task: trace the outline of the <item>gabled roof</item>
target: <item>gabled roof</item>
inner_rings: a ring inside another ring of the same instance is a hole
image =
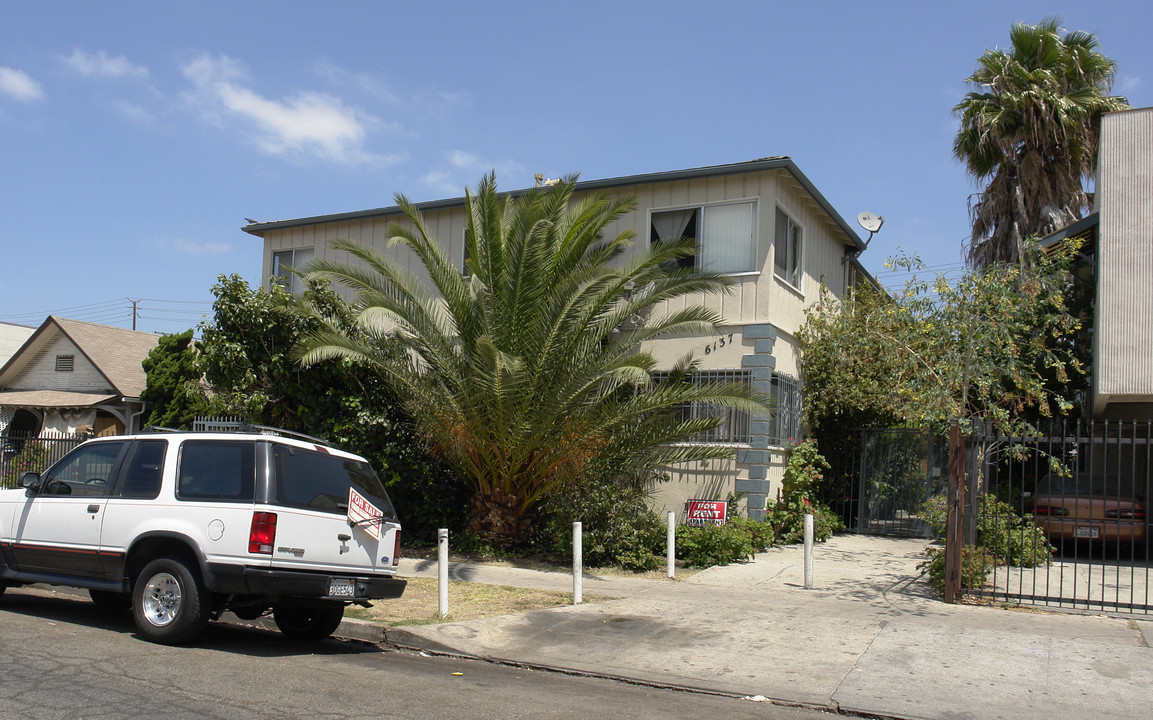
[[[865,250],[865,244],[856,233],[800,170],[788,156],[775,156],[745,162],[578,182],[575,187],[576,192],[589,191],[633,185],[782,169],[788,172],[818,204],[859,251]],[[267,222],[256,222],[242,227],[242,231],[261,237],[265,231],[279,230],[316,224],[401,215],[403,210],[396,206],[351,212]],[[462,207],[466,203],[463,197],[414,204],[421,212]],[[518,196],[530,191],[525,189],[508,192],[512,196]]]
[[[38,352],[59,335],[66,336],[108,382],[119,396],[138,398],[145,388],[146,378],[142,363],[152,349],[157,346],[160,337],[155,334],[49,316],[0,370],[0,388],[4,387],[32,362]]]

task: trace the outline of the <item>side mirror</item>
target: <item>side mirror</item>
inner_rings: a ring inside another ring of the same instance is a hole
[[[23,473],[20,477],[20,486],[25,489],[35,491],[39,489],[41,481],[40,473],[30,471]]]

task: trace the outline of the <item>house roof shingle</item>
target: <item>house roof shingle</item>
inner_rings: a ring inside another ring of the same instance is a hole
[[[135,398],[140,396],[146,386],[146,375],[141,364],[148,354],[159,343],[159,336],[154,334],[57,317],[49,316],[24,344],[0,370],[0,385],[6,376],[17,372],[31,360],[29,351],[42,345],[56,332],[62,333],[78,348],[108,381],[118,395]]]

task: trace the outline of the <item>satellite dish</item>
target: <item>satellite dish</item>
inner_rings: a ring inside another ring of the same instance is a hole
[[[884,217],[866,211],[859,213],[857,218],[860,225],[872,234],[878,231],[884,223]]]

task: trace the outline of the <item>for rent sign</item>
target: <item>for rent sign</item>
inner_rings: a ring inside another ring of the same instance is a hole
[[[727,503],[723,501],[695,500],[688,500],[688,515],[686,524],[692,526],[703,526],[709,524],[724,525],[727,518]]]

